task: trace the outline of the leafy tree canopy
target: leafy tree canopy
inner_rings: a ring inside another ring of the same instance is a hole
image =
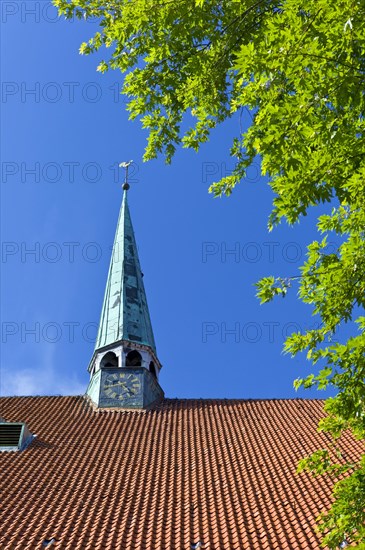
[[[65,17],[99,18],[100,31],[79,49],[82,54],[90,54],[105,45],[112,53],[98,65],[98,70],[119,69],[126,74],[122,91],[130,97],[128,108],[132,119],[139,118],[150,133],[144,159],[152,159],[162,152],[169,163],[177,146],[199,149],[215,126],[245,108],[252,113],[252,124],[233,137],[230,152],[235,161],[235,171],[211,186],[214,195],[230,194],[256,157],[260,156],[262,173],[268,176],[275,196],[269,223],[270,229],[283,218],[291,224],[307,213],[309,206],[331,203],[332,213],[318,216],[318,228],[322,238],[308,245],[308,256],[298,277],[300,297],[321,320],[319,328],[291,335],[284,346],[292,355],[304,351],[315,366],[315,374],[295,382],[297,387],[335,388],[337,396],[326,401],[326,415],[319,428],[331,433],[335,439],[347,428],[358,438],[365,438],[365,238],[365,157],[364,136],[365,32],[365,0],[108,0],[53,0]],[[324,543],[334,549],[345,540],[365,546],[365,458],[348,465],[331,450],[321,450],[302,462],[301,468],[340,477],[334,488],[335,503],[319,524],[325,534]],[[258,295],[264,303],[278,294],[285,295],[292,280],[268,277],[258,282]],[[343,324],[352,321],[359,327],[346,342],[339,343],[334,338]],[[325,249],[330,234],[337,234],[340,245],[332,254]]]

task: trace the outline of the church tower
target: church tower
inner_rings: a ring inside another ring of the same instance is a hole
[[[139,260],[137,248],[127,200],[129,185],[126,180],[123,186],[123,197],[115,237],[96,342],[95,349],[88,369],[90,373],[90,382],[86,393],[97,407],[103,407],[143,409],[162,399],[164,395],[158,381],[161,365],[157,357],[156,349]]]

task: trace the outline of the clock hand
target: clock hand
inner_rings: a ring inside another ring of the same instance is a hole
[[[105,385],[106,390],[107,389],[112,388],[118,386],[122,386],[126,387],[126,383],[124,382],[117,382],[107,385]]]

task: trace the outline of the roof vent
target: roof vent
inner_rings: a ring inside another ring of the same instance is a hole
[[[31,433],[27,427],[25,423],[5,422],[0,422],[0,451],[21,451],[25,449],[30,443],[34,437]]]
[[[55,541],[56,543],[56,539],[53,537],[50,539],[45,539],[42,544],[42,546],[46,547],[52,545]]]

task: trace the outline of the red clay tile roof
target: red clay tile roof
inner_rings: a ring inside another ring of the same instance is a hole
[[[322,401],[308,400],[165,400],[152,411],[94,410],[83,397],[14,397],[0,399],[0,415],[9,421],[25,421],[37,437],[24,452],[0,452],[1,472],[0,550],[33,550],[42,548],[44,540],[57,539],[50,548],[104,550],[191,550],[194,546],[211,550],[273,550],[318,549],[321,545],[313,526],[316,516],[330,505],[331,482],[304,474],[295,475],[297,460],[318,448],[326,445],[326,435],[316,433],[317,422],[322,413]],[[342,447],[349,457],[359,457],[361,448],[348,437],[343,437]]]

